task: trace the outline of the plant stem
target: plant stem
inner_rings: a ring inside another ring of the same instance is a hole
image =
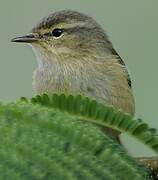
[[[157,180],[158,178],[158,157],[140,157],[135,159],[139,162],[137,163],[139,163],[144,165],[148,167],[151,172],[150,176],[151,178],[152,179]]]

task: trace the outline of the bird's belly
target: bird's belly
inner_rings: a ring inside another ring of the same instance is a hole
[[[84,81],[79,80],[79,79],[75,81],[71,79],[66,81],[61,78],[50,78],[46,76],[42,76],[41,72],[40,75],[38,74],[35,75],[33,84],[36,92],[37,92],[37,94],[49,93],[47,94],[59,93],[74,94],[72,95],[80,94],[86,96],[87,96],[100,102],[106,105],[112,105],[117,108],[121,109],[125,112],[132,114],[134,113],[134,101],[133,96],[131,90],[126,91],[128,90],[126,88],[122,89],[119,93],[117,87],[114,88],[117,88],[112,90],[107,86],[106,88],[106,85],[103,86],[104,83],[99,84],[99,82],[89,81],[84,80]]]

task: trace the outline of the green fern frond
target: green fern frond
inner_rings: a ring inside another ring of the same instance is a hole
[[[35,103],[35,102],[48,107],[51,107],[59,109],[62,111],[68,112],[75,115],[80,116],[80,119],[86,121],[94,123],[105,127],[109,127],[129,134],[136,138],[151,148],[155,151],[158,152],[158,136],[155,129],[149,127],[148,124],[144,123],[142,120],[138,119],[133,119],[133,117],[128,114],[123,113],[122,111],[118,111],[112,107],[105,106],[101,104],[96,102],[95,100],[91,100],[87,97],[83,97],[80,95],[75,96],[69,95],[59,94],[61,95],[55,94],[50,97],[49,98],[47,94],[43,94],[43,95],[32,98],[31,102]]]
[[[52,108],[50,108],[30,103],[25,99],[21,102],[13,103],[5,105],[1,104],[0,105],[0,178],[8,180],[29,179],[53,179],[58,180],[62,179],[66,180],[85,179],[94,179],[99,180],[103,179],[112,180],[143,180],[148,179],[148,171],[143,167],[139,165],[129,156],[127,154],[121,146],[117,144],[110,138],[103,133],[100,129],[89,122],[81,120],[81,113],[82,117],[95,117],[94,111],[98,108],[98,104],[97,103],[86,98],[61,95],[62,96],[54,95],[49,98],[46,94],[32,99],[32,102],[37,103],[44,104]],[[105,108],[101,104],[99,108]],[[93,106],[93,110],[90,108]]]

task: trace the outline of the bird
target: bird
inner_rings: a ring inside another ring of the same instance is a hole
[[[131,81],[128,71],[124,62],[114,48],[106,33],[100,24],[93,18],[83,13],[72,10],[60,10],[62,11],[53,12],[39,21],[32,29],[30,33],[12,39],[12,42],[28,43],[32,48],[35,54],[37,61],[37,66],[33,76],[33,86],[37,94],[41,94],[45,93],[49,94],[56,93],[80,94],[94,99],[107,106],[111,106],[133,116],[135,111],[135,105]],[[120,132],[114,130],[106,127],[106,132],[114,139],[118,140]]]

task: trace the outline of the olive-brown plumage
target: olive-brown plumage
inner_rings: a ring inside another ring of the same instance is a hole
[[[38,64],[37,68],[35,71],[33,85],[38,94],[44,93],[65,92],[63,93],[80,94],[85,95],[94,99],[106,105],[112,105],[115,107],[133,115],[134,113],[134,100],[131,87],[131,81],[125,65],[123,61],[114,49],[106,34],[99,24],[91,17],[75,11],[64,11],[66,10],[53,13],[43,19],[33,28],[31,33],[25,36],[15,38],[13,41],[18,42],[26,42],[31,45],[36,55]],[[113,132],[113,136],[117,137],[118,133]]]

